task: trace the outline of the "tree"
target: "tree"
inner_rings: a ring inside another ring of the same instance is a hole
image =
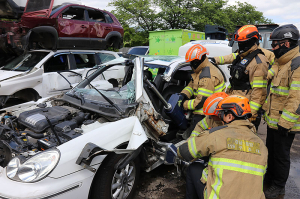
[[[162,29],[193,29],[192,25],[194,17],[193,16],[193,11],[192,13],[194,2],[191,0],[155,0],[154,3],[160,8],[160,12],[158,14],[159,18],[163,21],[160,25],[161,30]]]
[[[204,31],[205,26],[206,24],[213,25],[219,25],[228,29],[228,32],[232,33],[235,29],[236,25],[254,24],[265,24],[272,23],[272,21],[264,17],[262,12],[256,10],[256,7],[246,3],[236,2],[236,5],[228,5],[228,0],[114,0],[108,5],[116,7],[112,12],[119,19],[122,25],[129,28],[125,30],[125,34],[136,38],[127,39],[128,45],[138,42],[139,43],[145,43],[145,40],[138,36],[148,35],[149,31],[168,29],[187,29],[199,31]],[[142,40],[137,41],[137,39],[142,39]]]
[[[256,7],[249,4],[245,2],[246,3],[237,2],[237,5],[232,5],[227,7],[224,11],[230,21],[223,25],[229,30],[227,31],[232,32],[235,30],[235,26],[238,25],[255,24],[253,25],[260,24],[269,24],[273,23],[272,20],[268,19],[264,17],[262,12],[256,10]]]
[[[122,27],[124,28],[124,34],[123,39],[124,47],[139,46],[149,45],[149,36],[148,32],[144,31],[138,31],[133,28],[131,28],[127,25],[126,25]]]
[[[134,26],[145,31],[152,31],[158,29],[158,24],[162,23],[159,21],[161,21],[158,17],[158,15],[155,10],[156,5],[155,4],[154,5],[152,0],[114,0],[108,5],[116,7],[114,8],[117,8],[111,12],[115,15],[122,25]]]

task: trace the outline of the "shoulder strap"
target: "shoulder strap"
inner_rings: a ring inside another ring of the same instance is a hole
[[[257,56],[255,57],[257,64],[258,64],[262,63],[261,58],[260,60],[259,56]]]
[[[247,66],[253,59],[254,58],[259,54],[263,54],[264,56],[264,54],[261,49],[256,49],[256,50],[252,52],[245,57],[244,58],[240,63],[246,67],[247,67]],[[261,62],[260,58],[258,58],[260,62]],[[258,61],[257,59],[256,61]]]
[[[294,58],[291,63],[291,71],[293,71],[300,67],[300,56],[299,56],[295,58]]]
[[[238,64],[241,60],[241,58],[239,54],[235,57],[237,58],[233,60],[235,61],[232,62],[232,65],[234,65]]]
[[[226,76],[221,68],[215,63],[211,62],[213,66],[215,66],[221,73],[223,77],[225,83],[226,82],[227,82]]]
[[[223,126],[221,126],[215,127],[209,130],[209,132],[210,134],[218,130],[220,130],[224,128],[225,128],[229,127],[225,125]]]
[[[210,69],[208,66],[206,67],[204,67],[201,71],[199,78],[200,79],[207,77],[207,78],[211,78]]]

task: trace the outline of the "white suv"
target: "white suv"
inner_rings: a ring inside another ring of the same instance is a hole
[[[33,51],[30,51],[16,58],[4,66],[0,70],[0,106],[4,106],[9,98],[17,98],[27,101],[36,100],[41,97],[48,97],[62,93],[68,90],[81,81],[86,77],[87,73],[93,72],[92,68],[103,63],[103,62],[115,59],[119,56],[117,53],[106,51],[71,50],[59,50],[55,51],[43,50],[37,50]],[[124,68],[120,67],[120,68],[103,75],[97,82],[96,86],[105,89],[113,88],[112,83],[121,79],[117,76],[124,77]],[[103,60],[103,56],[108,59]],[[112,77],[117,77],[113,81]],[[116,70],[120,72],[116,74]],[[109,78],[105,78],[106,74]]]

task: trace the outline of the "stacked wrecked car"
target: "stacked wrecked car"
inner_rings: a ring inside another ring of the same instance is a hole
[[[0,22],[0,52],[1,56],[0,61],[2,61],[1,65],[11,57],[22,54],[24,50],[33,49],[46,49],[50,50],[61,49],[73,49],[102,50],[111,47],[117,49],[121,47],[123,43],[123,37],[124,31],[121,25],[114,15],[106,11],[96,9],[77,4],[80,1],[76,0],[67,1],[63,0],[27,0],[25,8],[17,4],[12,0],[0,1],[0,18],[4,18]]]

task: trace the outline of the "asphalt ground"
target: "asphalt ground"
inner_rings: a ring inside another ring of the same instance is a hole
[[[134,199],[180,199],[185,198],[185,180],[182,178],[177,176],[176,168],[173,166],[169,166],[163,165],[148,173],[142,171],[141,175],[140,180]],[[290,174],[286,186],[286,194],[280,196],[275,199],[300,199],[300,134],[295,136],[295,138],[291,150],[291,163]],[[258,130],[258,135],[265,143],[267,132],[267,126],[262,122]]]

